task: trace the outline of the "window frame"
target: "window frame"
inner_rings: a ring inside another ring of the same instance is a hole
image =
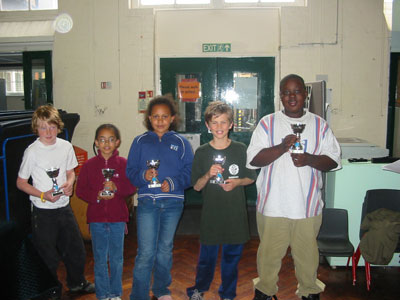
[[[270,7],[295,6],[307,6],[307,0],[294,0],[294,2],[277,2],[280,0],[273,2],[259,2],[262,0],[259,0],[255,3],[245,3],[247,2],[239,3],[227,3],[223,0],[210,0],[210,4],[177,4],[175,0],[175,4],[170,4],[162,5],[164,4],[156,5],[141,5],[140,0],[129,0],[129,9],[143,9],[147,8],[160,9],[178,9],[201,8],[217,9],[230,8],[246,8],[263,7],[261,8]]]
[[[42,9],[32,9],[32,2],[37,0],[29,0],[28,7],[27,9],[23,9],[7,10],[3,10],[2,5],[3,0],[0,0],[0,12],[24,12],[49,11],[54,11],[58,10],[59,6],[58,0],[52,0],[55,1],[57,7],[56,8]]]

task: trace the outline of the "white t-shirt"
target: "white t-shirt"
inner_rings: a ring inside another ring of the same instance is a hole
[[[309,166],[299,167],[294,166],[290,152],[286,152],[272,163],[261,168],[257,181],[257,210],[265,216],[276,217],[284,217],[292,219],[299,219],[316,216],[321,213],[323,206],[321,191],[323,185],[322,172]],[[293,133],[290,124],[297,123],[307,124],[301,135],[301,139],[305,152],[317,155],[327,155],[339,165],[335,169],[341,169],[341,152],[339,144],[325,120],[312,113],[307,112],[300,118],[290,118],[280,111],[263,117],[260,121],[253,133],[250,144],[247,150],[247,168],[257,169],[249,164],[262,149],[272,147],[281,143],[286,136]]]
[[[52,189],[53,183],[51,179],[44,170],[55,167],[60,168],[58,176],[56,180],[59,187],[66,182],[67,178],[66,171],[74,169],[78,164],[72,145],[68,141],[57,138],[55,144],[51,145],[45,145],[38,139],[29,146],[24,153],[18,176],[23,179],[28,179],[32,176],[32,183],[34,187],[43,192],[45,192]],[[62,195],[57,201],[53,203],[49,201],[43,203],[40,198],[30,195],[30,199],[35,206],[39,208],[52,209],[63,207],[69,204],[69,196]]]

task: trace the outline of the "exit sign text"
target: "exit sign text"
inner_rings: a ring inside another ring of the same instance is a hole
[[[202,51],[205,52],[231,52],[231,44],[229,43],[208,43],[206,44],[202,44]]]

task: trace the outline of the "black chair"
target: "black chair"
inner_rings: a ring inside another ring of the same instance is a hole
[[[0,287],[2,292],[1,299],[25,300],[26,299],[48,299],[54,296],[61,296],[61,292],[62,288],[61,284],[51,273],[37,252],[32,243],[30,237],[26,236],[24,231],[14,222],[6,222],[0,221],[0,263],[3,276],[0,282]]]
[[[400,190],[388,189],[376,189],[372,190],[368,190],[365,196],[362,208],[361,225],[364,219],[367,214],[372,212],[381,208],[385,208],[394,211],[400,212]],[[369,262],[365,261],[366,282],[367,286],[367,290],[370,290],[371,281],[370,266]],[[354,256],[356,267],[357,265],[361,254],[359,245],[356,251],[353,256]],[[400,240],[399,239],[395,252],[396,253],[400,252]],[[360,241],[365,232],[360,227]]]
[[[355,284],[356,268],[354,255],[354,248],[349,239],[348,232],[348,213],[346,209],[332,208],[324,208],[322,215],[322,224],[317,239],[320,256],[331,257],[348,257],[347,264],[347,268],[349,265],[350,259],[352,259],[352,268],[353,284]]]

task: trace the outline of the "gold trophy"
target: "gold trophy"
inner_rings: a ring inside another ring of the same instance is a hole
[[[292,145],[291,149],[290,149],[292,153],[304,153],[304,149],[302,144],[301,143],[301,134],[303,131],[305,127],[305,124],[297,123],[293,124],[291,124],[292,129],[297,138],[296,142]]]
[[[221,173],[218,172],[216,176],[213,177],[210,181],[210,183],[215,184],[224,184],[225,182],[225,181]],[[225,162],[226,160],[226,156],[222,156],[221,154],[218,154],[213,156],[213,160],[214,164],[218,164],[222,166]]]
[[[149,169],[153,169],[157,170],[158,169],[160,164],[160,160],[154,159],[150,160],[147,160],[147,165]],[[161,184],[156,176],[154,176],[155,177],[152,177],[151,182],[152,183],[148,184],[149,189],[150,188],[156,188],[161,187]]]
[[[58,195],[63,194],[63,192],[59,187],[57,183],[57,176],[58,178],[60,168],[55,167],[51,167],[51,168],[45,170],[46,174],[50,177],[53,183],[53,188],[54,192],[52,192],[52,195],[53,197]]]
[[[103,170],[102,168],[102,174],[104,177],[106,182],[109,182],[113,176],[115,172],[115,169],[108,168],[104,168]],[[108,190],[104,190],[101,192],[101,196],[111,196],[115,193],[112,191]]]

